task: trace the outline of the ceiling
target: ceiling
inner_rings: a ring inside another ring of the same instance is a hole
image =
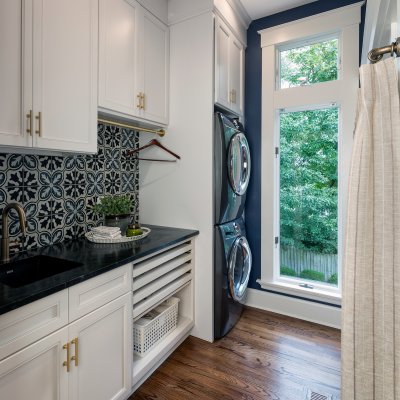
[[[240,0],[242,4],[251,18],[253,20],[270,15],[283,11],[291,9],[305,4],[310,3],[317,0]]]

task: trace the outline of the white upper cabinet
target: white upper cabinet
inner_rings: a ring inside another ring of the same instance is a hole
[[[241,116],[244,112],[243,84],[244,78],[244,46],[236,37],[228,26],[216,15],[215,24],[215,103]]]
[[[81,152],[97,152],[97,64],[98,0],[34,0],[33,19],[33,109],[35,117],[35,124],[34,147]]]
[[[29,88],[32,80],[28,73],[24,81],[24,67],[31,71],[30,57],[27,57],[32,49],[28,42],[26,45],[27,49],[26,53],[24,47],[25,41],[23,37],[23,23],[22,19],[23,11],[23,0],[2,0],[0,3],[0,144],[19,146],[29,146],[29,133],[26,132],[25,113],[30,110],[32,99],[27,96],[28,104],[25,105],[24,86],[27,86],[26,91],[29,92]],[[24,52],[27,59],[24,60]]]
[[[0,49],[2,68],[0,72],[0,145],[23,146],[62,151],[97,152],[97,64],[98,0],[31,0],[19,1],[7,0],[0,3],[0,18],[1,28]]]
[[[100,0],[99,53],[99,105],[100,111],[119,116],[166,125],[168,121],[169,44],[169,31],[168,27],[133,0]]]
[[[139,82],[138,59],[138,51],[139,41],[137,40],[138,34],[139,5],[135,2],[130,2],[123,0],[100,0],[99,9],[99,106],[103,107],[109,110],[114,110],[124,114],[134,116],[138,111],[138,101],[137,96],[140,90],[136,82]]]

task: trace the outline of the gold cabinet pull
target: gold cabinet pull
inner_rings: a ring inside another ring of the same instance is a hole
[[[141,92],[138,92],[140,93],[136,96],[138,101],[137,106],[137,108],[141,109]]]
[[[29,126],[26,130],[27,134],[28,132],[30,136],[32,136],[33,128],[33,112],[31,109],[27,115],[26,113],[26,117],[29,121]]]
[[[34,132],[39,135],[40,138],[42,135],[42,127],[41,129],[42,121],[42,113],[40,112],[38,112],[38,114],[35,118],[37,121],[38,119],[38,129]]]
[[[70,372],[70,344],[69,342],[64,345],[63,344],[63,349],[65,349],[67,353],[67,360],[63,362],[63,366],[65,366],[67,370],[67,372]]]
[[[234,89],[232,89],[232,100],[231,102],[235,104],[236,104],[236,90]]]
[[[229,103],[232,103],[232,90],[230,90],[229,93]]]
[[[145,109],[145,95],[146,94],[142,93],[142,98],[141,96],[142,100],[142,104],[141,102],[142,107],[141,107],[144,111]]]
[[[78,336],[71,341],[71,344],[74,344],[75,349],[75,353],[74,356],[71,357],[71,361],[75,361],[75,366],[78,366],[79,360],[79,345]]]

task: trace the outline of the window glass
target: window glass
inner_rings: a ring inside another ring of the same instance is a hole
[[[330,81],[338,79],[338,38],[323,41],[300,47],[280,51],[280,89],[314,84],[316,83]]]
[[[338,258],[337,254],[338,234],[338,107],[291,112],[284,111],[279,113],[280,131],[280,187],[279,191],[280,211],[280,276],[306,279],[312,281],[316,281],[337,286],[338,274]]]

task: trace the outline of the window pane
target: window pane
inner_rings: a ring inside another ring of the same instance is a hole
[[[307,279],[337,285],[338,197],[338,176],[337,172],[338,162],[338,108],[332,108],[294,112],[280,112],[280,269],[281,275]]]
[[[326,41],[320,42],[305,46],[291,49],[280,52],[280,88],[286,88],[293,87],[335,80],[338,78],[338,38]]]

